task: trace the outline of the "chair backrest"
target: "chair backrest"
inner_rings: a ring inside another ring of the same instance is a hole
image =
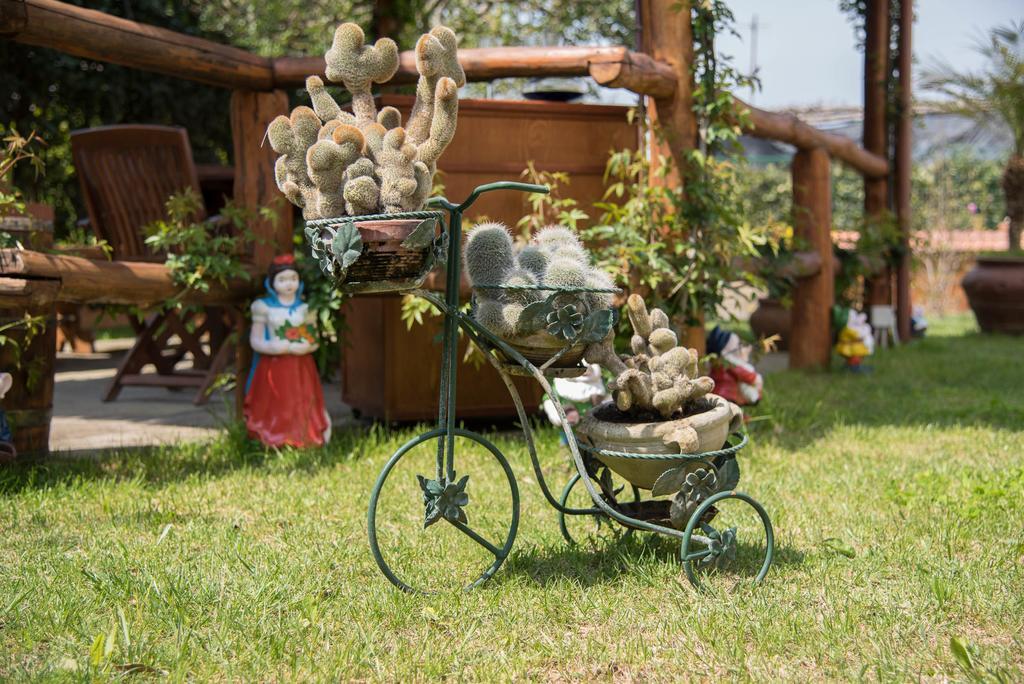
[[[200,189],[187,132],[184,128],[149,125],[113,125],[76,131],[71,134],[72,154],[90,221],[96,234],[111,245],[114,259],[133,261],[160,259],[144,242],[143,226],[166,217],[165,204],[170,195],[192,188],[199,195]],[[201,221],[205,216],[196,216]]]

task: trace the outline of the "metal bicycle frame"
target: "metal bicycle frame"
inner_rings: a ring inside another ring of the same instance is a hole
[[[400,458],[413,447],[435,438],[437,442],[435,476],[437,481],[452,482],[456,478],[454,437],[469,438],[485,447],[500,463],[509,479],[512,493],[513,516],[507,539],[500,548],[459,521],[447,521],[495,556],[495,560],[467,589],[475,587],[493,575],[508,555],[514,542],[518,526],[519,495],[510,467],[498,448],[483,435],[456,427],[455,419],[458,336],[460,328],[479,347],[503,380],[514,402],[539,486],[547,502],[562,515],[604,515],[628,528],[660,533],[679,540],[685,551],[692,541],[710,545],[713,538],[694,532],[696,517],[685,531],[630,517],[610,505],[589,475],[581,450],[558,397],[545,374],[547,363],[539,367],[460,310],[462,215],[482,193],[498,190],[517,190],[527,192],[549,192],[545,186],[505,181],[478,186],[462,204],[456,205],[441,197],[431,200],[430,205],[444,208],[449,214],[447,256],[446,291],[443,299],[433,292],[417,289],[410,292],[431,302],[444,316],[437,427],[416,437],[396,451],[380,474],[372,491],[368,513],[369,536],[372,554],[382,572],[394,585],[407,592],[421,591],[401,580],[382,557],[376,531],[376,510],[385,481]],[[512,376],[524,374],[534,379],[553,400],[577,472],[572,479],[582,481],[594,505],[586,509],[565,506],[568,490],[560,499],[555,497],[546,483],[536,450],[529,418]],[[711,497],[718,501],[726,494],[746,501],[755,507],[766,527],[767,554],[757,582],[764,577],[773,556],[773,533],[767,515],[757,502],[746,495],[734,492],[723,492]],[[682,557],[690,581],[699,586],[692,569],[692,561],[705,557],[708,552],[696,552]],[[513,363],[504,364],[494,355],[496,350]],[[708,509],[709,504],[701,506],[701,512]]]

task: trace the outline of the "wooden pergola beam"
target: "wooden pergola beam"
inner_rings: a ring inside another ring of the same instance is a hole
[[[34,297],[39,287],[38,283],[47,283],[39,293],[42,297],[56,285],[55,298],[57,302],[119,304],[146,306],[168,301],[181,293],[181,287],[174,282],[166,266],[160,263],[95,260],[66,255],[46,254],[29,250],[1,249],[0,255],[0,306]],[[257,292],[260,286],[254,273],[252,279],[233,282],[226,289],[214,283],[209,292],[190,291],[182,301],[200,304],[225,304],[241,301]]]
[[[56,49],[67,54],[165,74],[217,86],[258,90],[269,90],[274,86],[271,60],[240,49],[53,0],[0,0],[0,35],[25,44]]]
[[[458,57],[469,81],[473,82],[515,77],[575,76],[588,76],[591,63],[628,61],[630,51],[623,47],[607,46],[560,46],[556,47],[498,47],[458,49]],[[325,62],[323,56],[304,56],[300,57],[281,57],[272,59],[275,87],[303,87],[307,75],[325,76]],[[399,68],[388,85],[402,85],[415,83],[418,79],[414,51],[402,51],[399,55]]]
[[[889,164],[885,157],[869,152],[850,139],[814,128],[791,114],[769,112],[749,105],[737,98],[738,102],[749,110],[750,126],[748,133],[755,137],[779,141],[788,143],[803,151],[820,147],[827,151],[829,156],[845,163],[865,176],[871,178],[885,178],[889,171]]]
[[[299,57],[265,58],[240,49],[53,0],[0,0],[0,35],[20,43],[55,49],[78,57],[108,62],[241,91],[266,91],[303,86],[307,75],[325,73],[323,57]],[[679,89],[679,82],[689,83],[687,59],[676,64],[669,48],[680,41],[664,32],[669,26],[651,25],[652,38],[665,42],[663,59],[657,49],[650,55],[615,46],[505,47],[459,49],[459,59],[470,82],[510,77],[589,76],[602,86],[625,88],[664,103],[686,98],[689,88]],[[752,136],[788,142],[801,149],[823,146],[833,158],[842,161],[869,178],[884,178],[889,171],[886,159],[863,149],[847,139],[815,129],[791,115],[771,113],[745,104],[750,111]],[[414,51],[400,52],[400,66],[391,84],[411,84],[417,80]],[[667,6],[654,8],[676,15],[667,0],[657,0]]]

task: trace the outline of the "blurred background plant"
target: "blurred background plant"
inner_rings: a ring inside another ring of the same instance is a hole
[[[1006,211],[1010,219],[1008,238],[1010,250],[1019,250],[1021,237],[1024,232],[1024,20],[995,27],[976,43],[976,51],[985,61],[985,65],[975,72],[959,71],[950,64],[938,62],[922,72],[922,86],[947,98],[940,104],[947,110],[973,118],[979,128],[988,128],[1002,123],[1009,129],[1012,137],[1012,146],[1003,171],[1002,182]]]
[[[548,225],[561,225],[576,231],[580,230],[580,223],[589,219],[589,215],[579,208],[577,200],[565,195],[565,187],[571,184],[570,174],[564,172],[536,170],[534,160],[528,160],[526,169],[519,175],[527,182],[549,187],[549,193],[531,193],[525,196],[531,210],[516,223],[522,241],[528,241],[533,234]]]
[[[4,133],[2,157],[0,155],[0,217],[22,214],[25,210],[25,203],[23,194],[14,180],[14,172],[20,166],[29,168],[33,179],[37,179],[44,169],[44,162],[36,152],[43,143],[34,131],[23,137],[13,126],[6,129],[0,129]],[[0,227],[0,248],[15,246],[15,238]]]
[[[230,91],[157,74],[74,57],[56,51],[0,40],[0,63],[4,64],[4,95],[0,99],[0,122],[6,122],[4,130],[35,131],[48,145],[37,152],[48,172],[37,177],[29,166],[15,170],[14,181],[28,200],[45,203],[55,208],[55,236],[62,239],[72,230],[82,211],[79,186],[72,163],[69,134],[74,129],[121,123],[147,123],[185,126],[188,130],[197,163],[227,163],[231,146],[230,122],[228,116]],[[70,0],[70,4],[86,7],[129,19],[223,42],[224,34],[202,27],[198,13],[184,3],[161,0]],[[210,112],[224,112],[224,116],[213,116]]]

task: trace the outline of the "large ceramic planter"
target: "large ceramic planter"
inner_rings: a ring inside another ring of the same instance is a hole
[[[779,351],[784,351],[788,349],[788,343],[790,335],[792,316],[791,309],[786,308],[778,300],[767,298],[759,299],[759,306],[751,315],[749,321],[751,329],[758,338],[766,338],[776,334],[780,338],[776,346]]]
[[[962,284],[982,332],[1024,335],[1024,256],[980,256],[974,268],[965,275]]]
[[[626,423],[601,420],[591,411],[584,415],[576,429],[576,434],[587,444],[596,449],[642,455],[638,459],[597,454],[597,458],[615,472],[641,489],[651,489],[661,473],[684,463],[686,459],[643,459],[642,454],[667,455],[680,452],[679,448],[674,449],[666,444],[665,437],[669,435],[685,435],[681,452],[690,454],[718,450],[724,446],[729,435],[742,426],[742,412],[739,407],[721,397],[712,394],[707,396],[713,405],[709,410],[677,420],[641,423]]]

